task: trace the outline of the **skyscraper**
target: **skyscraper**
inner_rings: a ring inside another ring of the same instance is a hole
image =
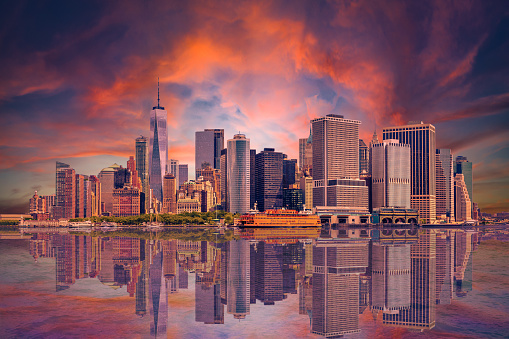
[[[228,171],[227,166],[227,149],[223,149],[222,151],[221,149],[220,167],[221,175],[221,186],[220,199],[223,211],[227,211],[229,210],[228,205],[228,190],[227,183],[228,185],[227,176]]]
[[[90,208],[91,212],[91,216],[97,216],[101,215],[102,211],[101,210],[101,184],[99,180],[96,176],[91,175],[89,178],[90,183],[91,199],[91,203]]]
[[[176,178],[176,182],[179,182],[180,178],[179,179],[180,169],[179,161],[175,159],[171,159],[170,162],[170,164],[168,172],[171,174]]]
[[[220,160],[221,150],[224,149],[224,129],[206,129],[203,131],[199,131],[195,132],[195,158],[196,180],[200,175],[201,169],[210,166],[215,169],[220,169]]]
[[[167,166],[168,158],[168,147],[167,124],[167,112],[164,108],[160,106],[159,99],[159,86],[158,89],[158,101],[157,106],[153,107],[150,117],[150,131],[149,154],[149,184],[154,196],[158,201],[162,201],[162,187],[163,177],[168,170]]]
[[[383,140],[396,139],[401,143],[410,145],[411,149],[411,208],[419,210],[419,219],[423,219],[427,222],[433,222],[436,218],[436,180],[435,155],[436,151],[435,128],[432,124],[425,124],[422,122],[411,122],[407,125],[383,128]]]
[[[454,186],[453,163],[453,157],[450,149],[436,149],[436,210],[437,218],[444,216],[451,221],[455,221],[454,210]]]
[[[274,148],[266,148],[255,156],[255,170],[256,184],[255,201],[257,202],[258,210],[262,212],[268,209],[280,208],[282,206],[283,162],[283,154],[279,152],[275,152]]]
[[[250,194],[250,140],[246,138],[244,134],[236,134],[233,139],[228,140],[227,147],[227,173],[228,207],[230,212],[243,214],[249,212]]]
[[[304,165],[305,149],[307,138],[300,138],[299,141],[299,167],[302,169]]]
[[[163,213],[176,213],[177,209],[176,202],[176,179],[173,175],[168,173],[164,176],[163,187]]]
[[[92,199],[93,195],[91,189],[92,184],[91,183],[90,178],[87,174],[84,177],[84,218],[88,218],[92,216]]]
[[[104,203],[104,210],[101,212],[113,213],[113,191],[115,187],[115,172],[121,167],[115,163],[109,167],[102,169],[98,175],[98,177],[101,183],[101,203]]]
[[[76,178],[75,183],[76,181],[75,192],[75,217],[78,218],[84,218],[85,216],[85,186],[84,188],[85,180],[85,176],[80,174],[76,174]]]
[[[455,210],[454,214],[457,221],[464,221],[472,219],[471,216],[471,200],[470,200],[467,187],[465,183],[463,174],[456,174],[454,178],[455,190]]]
[[[250,153],[250,209],[254,209],[256,201],[256,189],[257,185],[256,178],[256,150],[251,148]]]
[[[470,201],[473,202],[473,180],[472,163],[467,160],[467,157],[461,156],[457,156],[456,159],[454,169],[454,174],[463,174],[464,181],[469,195]]]
[[[365,143],[362,139],[359,139],[359,173],[361,174],[365,174],[369,172],[369,153],[370,155],[369,149]]]
[[[188,181],[188,164],[179,164],[179,171],[178,181],[177,183],[179,188],[184,182]]]
[[[150,203],[149,198],[150,194],[149,177],[149,159],[147,137],[141,136],[136,138],[135,145],[135,153],[136,169],[141,182],[142,187],[141,190],[144,194],[145,199],[144,208],[145,212],[149,210]]]
[[[131,176],[132,185],[137,188],[141,191],[142,189],[141,180],[136,169],[136,164],[135,160],[133,156],[130,156],[129,160],[127,162],[127,168],[131,173],[132,178]]]
[[[56,205],[54,209],[54,218],[57,219],[63,218],[68,219],[75,217],[76,201],[76,196],[75,192],[76,188],[76,183],[75,170],[71,168],[67,163],[56,162]]]
[[[308,138],[305,138],[299,139],[299,166],[301,170],[310,170],[312,167],[312,132],[310,127],[310,132]]]
[[[396,207],[410,209],[410,181],[411,177],[410,168],[410,145],[401,143],[397,140],[385,140],[381,143],[372,145],[372,167],[371,171],[372,177],[372,208],[389,207]]]
[[[312,149],[313,157],[313,177],[314,181],[313,194],[313,206],[332,206],[367,210],[368,206],[367,198],[368,194],[364,181],[359,179],[359,129],[360,121],[345,119],[342,115],[329,114],[324,117],[311,120],[313,135]],[[353,197],[363,197],[359,200],[349,199],[343,204],[341,200],[344,193]]]
[[[296,182],[296,171],[298,170],[297,163],[297,159],[288,159],[287,160],[286,155],[283,155],[283,188],[288,188]]]

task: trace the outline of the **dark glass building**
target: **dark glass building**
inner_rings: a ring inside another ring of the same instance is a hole
[[[289,188],[289,186],[295,184],[296,180],[295,175],[297,163],[297,159],[284,159],[283,162],[283,188]]]
[[[224,149],[224,129],[206,129],[203,131],[197,131],[195,134],[195,157],[196,179],[198,179],[202,169],[208,166],[210,166],[215,169],[220,169],[220,162],[221,150]]]
[[[303,193],[301,189],[296,189],[284,188],[283,191],[283,207],[287,209],[299,211],[303,210],[304,199],[303,198]]]
[[[256,155],[255,162],[256,192],[256,200],[259,211],[263,212],[268,209],[278,208],[282,207],[282,193],[283,171],[283,153],[275,152],[273,148],[265,148],[264,150]]]

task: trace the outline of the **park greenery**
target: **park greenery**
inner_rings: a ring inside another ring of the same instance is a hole
[[[0,220],[0,226],[18,226],[19,224],[19,220]]]
[[[154,222],[161,223],[165,225],[215,225],[214,219],[224,219],[225,224],[233,224],[234,218],[238,218],[240,215],[222,211],[217,211],[217,216],[215,212],[186,212],[179,214],[144,214],[133,216],[122,217],[104,216],[99,217],[95,216],[88,218],[76,218],[70,219],[71,222],[82,221],[87,221],[89,220],[95,223],[108,222],[114,222],[120,225],[140,225]]]

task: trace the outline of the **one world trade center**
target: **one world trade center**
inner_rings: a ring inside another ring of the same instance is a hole
[[[159,93],[159,81],[158,83],[158,98],[157,105],[151,110],[150,119],[150,130],[149,153],[149,183],[150,187],[153,191],[153,197],[157,198],[159,202],[162,202],[162,187],[163,177],[167,169],[168,151],[167,122],[167,112],[164,108],[160,106]]]

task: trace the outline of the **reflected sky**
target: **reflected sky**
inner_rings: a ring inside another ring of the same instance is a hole
[[[150,240],[137,238],[37,233],[29,240],[0,240],[0,337],[40,337],[61,336],[221,338],[255,336],[278,337],[311,337],[344,335],[353,338],[378,337],[400,337],[456,335],[474,337],[495,337],[505,335],[509,327],[509,269],[507,242],[488,239],[488,235],[471,230],[441,229],[420,229],[382,230],[364,228],[335,231],[316,239],[273,238],[262,240],[241,239],[223,243],[175,240]]]

